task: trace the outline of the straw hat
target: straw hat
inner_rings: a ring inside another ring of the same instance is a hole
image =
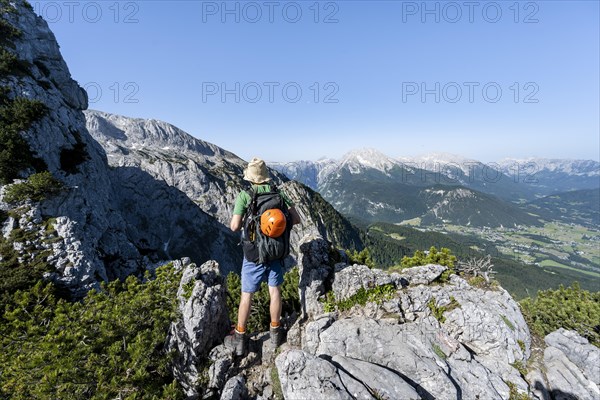
[[[244,170],[244,174],[243,179],[251,182],[257,184],[267,183],[270,179],[265,162],[261,158],[254,157],[248,164],[247,168]]]

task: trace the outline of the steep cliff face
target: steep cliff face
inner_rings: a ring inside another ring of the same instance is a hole
[[[105,149],[110,165],[115,168],[133,167],[145,171],[156,179],[160,180],[184,193],[203,210],[224,224],[228,224],[233,210],[234,199],[243,183],[242,178],[246,163],[238,157],[212,144],[196,139],[172,125],[161,121],[129,118],[96,111],[85,111],[88,131]]]
[[[98,251],[101,242],[108,243],[125,259],[135,259],[139,254],[126,238],[124,220],[110,211],[111,200],[114,196],[108,172],[108,167],[102,148],[87,134],[84,117],[81,110],[87,108],[87,95],[71,77],[54,36],[43,19],[37,16],[23,2],[15,2],[15,12],[3,14],[3,19],[23,33],[14,40],[14,53],[21,62],[28,66],[29,73],[2,77],[0,84],[10,89],[10,97],[23,97],[40,101],[48,107],[48,114],[29,130],[23,133],[34,153],[45,161],[50,172],[64,183],[66,189],[53,200],[45,202],[41,208],[41,215],[57,217],[54,227],[62,240],[54,246],[55,264],[58,268],[53,277],[67,286],[73,288],[88,288],[98,279],[107,279],[108,273]]]
[[[39,216],[19,224],[20,217],[9,219],[3,230],[6,238],[12,237],[9,232],[17,228],[37,233],[44,221],[51,231],[56,233],[50,246],[48,238],[41,238],[39,246],[52,253],[46,261],[54,268],[49,277],[77,294],[81,294],[101,280],[120,278],[141,271],[158,260],[188,256],[199,262],[212,258],[219,260],[225,269],[233,269],[239,258],[235,237],[212,216],[205,213],[184,194],[133,165],[109,166],[105,150],[88,132],[83,111],[87,106],[87,95],[71,77],[54,36],[43,19],[37,16],[26,3],[19,1],[9,5],[2,15],[3,21],[22,33],[12,40],[10,52],[17,58],[20,67],[17,73],[2,75],[0,85],[8,89],[8,98],[24,98],[39,101],[45,105],[48,111],[43,118],[22,134],[34,154],[43,160],[54,177],[63,183],[63,190],[52,198],[40,203],[28,202],[25,207],[9,210],[12,214],[28,213]],[[25,244],[17,244],[16,248],[25,249]],[[4,204],[3,209],[8,210],[9,206]]]

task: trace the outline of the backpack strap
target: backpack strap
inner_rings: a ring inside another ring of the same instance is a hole
[[[257,206],[257,198],[258,194],[254,187],[250,187],[252,188],[248,191],[245,192],[250,196],[251,200],[251,201],[246,212],[247,215],[256,215],[258,211]]]
[[[254,231],[255,227],[253,219],[258,212],[257,200],[258,194],[254,187],[252,187],[245,192],[250,196],[251,200],[244,214],[242,224],[244,230],[241,236],[241,243],[245,240],[252,242],[254,241]]]

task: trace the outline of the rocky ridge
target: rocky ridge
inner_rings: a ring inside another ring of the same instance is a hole
[[[211,366],[202,372],[204,385],[186,387],[189,398],[211,395],[226,399],[246,398],[257,399],[283,398],[288,399],[320,398],[335,399],[508,399],[521,395],[537,399],[569,398],[598,399],[600,350],[573,332],[561,329],[547,336],[542,358],[532,357],[532,338],[518,305],[502,287],[483,289],[470,286],[462,277],[446,273],[446,267],[434,265],[409,268],[399,273],[389,273],[361,265],[335,262],[330,245],[320,237],[305,237],[299,249],[299,290],[303,312],[289,329],[286,343],[275,352],[267,343],[268,333],[253,333],[250,342],[250,353],[239,360],[223,345],[207,346],[201,351]],[[192,296],[187,303],[201,304],[206,301]],[[183,312],[184,321],[200,314]],[[338,306],[331,309],[331,298]],[[341,307],[342,302],[349,302],[351,306]],[[196,319],[201,325],[209,322]]]

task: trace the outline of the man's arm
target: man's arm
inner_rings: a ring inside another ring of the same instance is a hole
[[[240,230],[242,226],[242,215],[233,215],[230,222],[230,229],[235,232]]]

